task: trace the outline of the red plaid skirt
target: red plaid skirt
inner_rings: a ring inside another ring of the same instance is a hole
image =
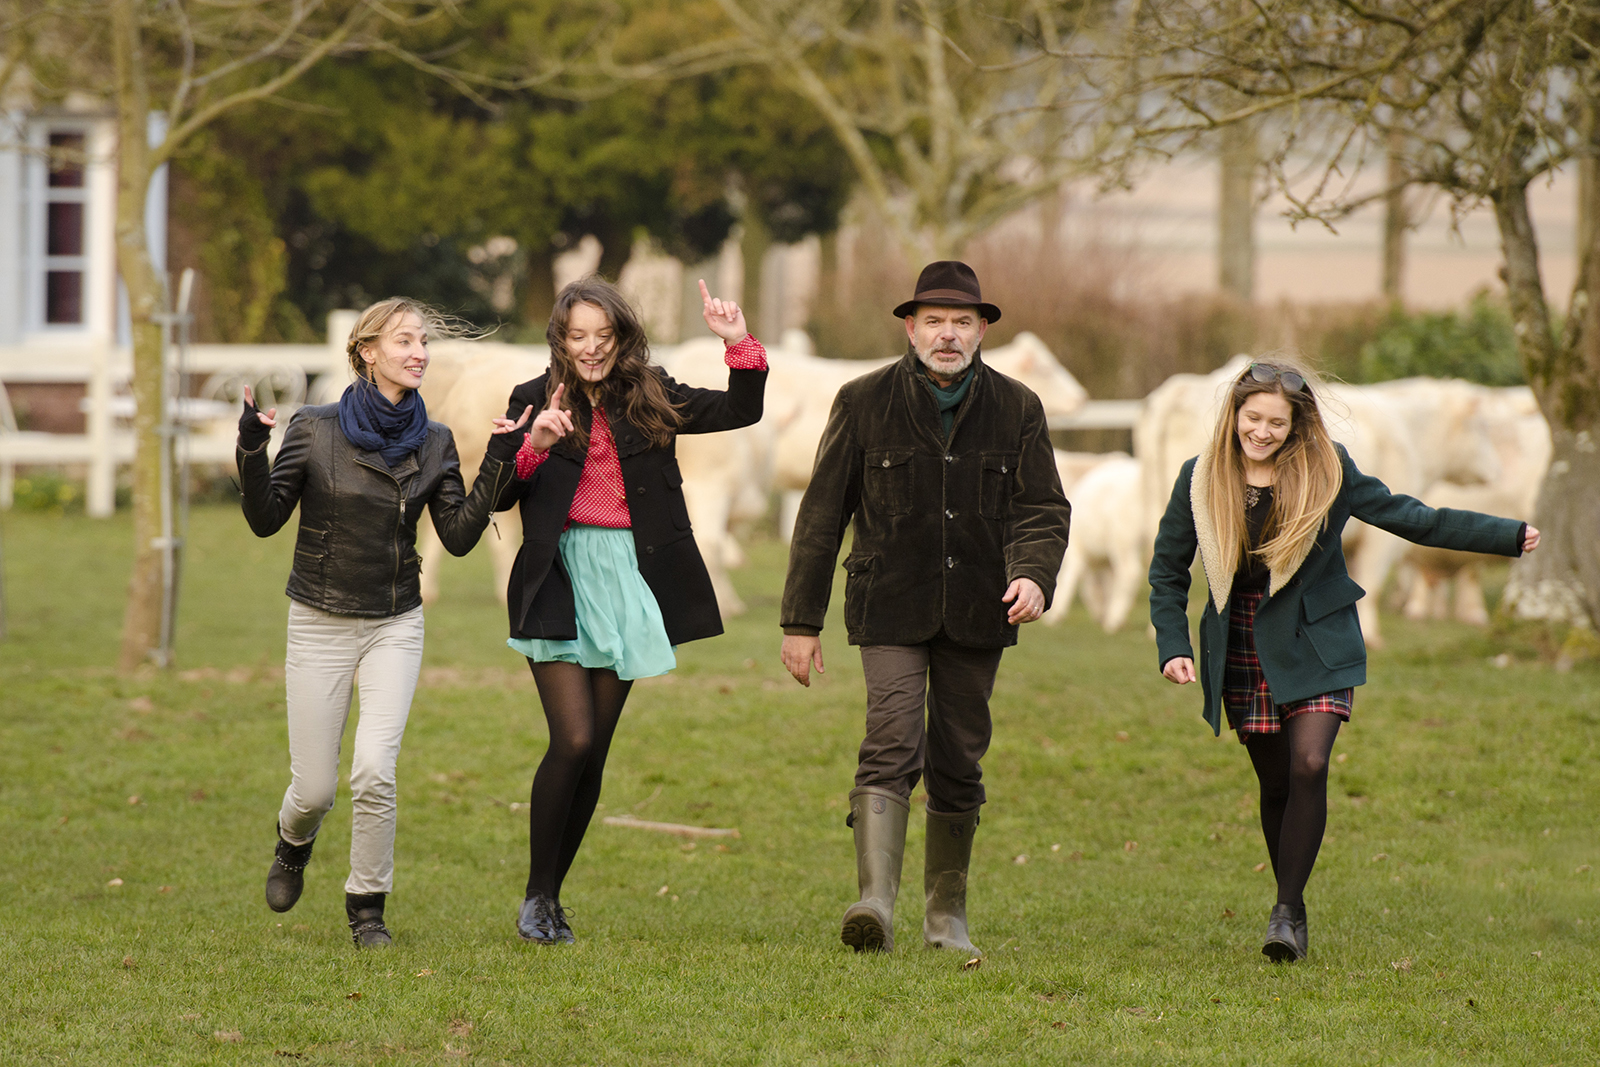
[[[1229,638],[1222,698],[1230,725],[1244,742],[1247,734],[1271,734],[1280,732],[1284,721],[1297,715],[1316,712],[1334,713],[1347,722],[1350,718],[1354,691],[1348,688],[1285,704],[1274,704],[1256,652],[1253,631],[1255,612],[1266,595],[1260,591],[1237,591],[1231,597]]]

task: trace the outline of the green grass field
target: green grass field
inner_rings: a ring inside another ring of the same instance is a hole
[[[1105,637],[1078,613],[1059,630],[1030,626],[1002,664],[969,908],[982,966],[921,948],[921,818],[914,818],[893,957],[857,957],[838,943],[838,916],[855,895],[846,809],[862,715],[860,668],[836,625],[825,636],[830,673],[808,692],[790,682],[776,659],[782,549],[761,543],[736,581],[752,608],[724,637],[680,649],[680,670],[636,688],[611,757],[602,812],[740,829],[726,848],[596,823],[565,891],[580,944],[555,951],[520,944],[512,927],[525,876],[526,789],[544,746],[544,727],[524,665],[508,650],[484,552],[449,562],[444,599],[428,613],[428,656],[401,763],[394,950],[355,954],[342,921],[350,817],[346,794],[327,821],[298,908],[280,917],[261,901],[276,809],[288,776],[281,676],[290,534],[258,542],[231,508],[195,513],[176,672],[125,680],[112,672],[129,558],[129,523],[9,512],[2,521],[11,635],[0,647],[0,992],[0,1064],[486,1064],[795,1063],[1568,1064],[1600,1061],[1600,881],[1594,763],[1600,752],[1600,670],[1591,664],[1563,674],[1527,657],[1497,669],[1490,635],[1453,625],[1386,621],[1390,636],[1336,748],[1328,838],[1309,891],[1312,955],[1299,965],[1272,967],[1258,951],[1272,897],[1248,760],[1232,738],[1213,739],[1199,716],[1198,694],[1161,681],[1142,625]]]

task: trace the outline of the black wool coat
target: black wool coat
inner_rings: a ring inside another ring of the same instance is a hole
[[[721,634],[723,628],[709,574],[694,540],[673,443],[657,448],[619,412],[606,412],[619,457],[640,571],[660,607],[669,641],[674,645]],[[524,538],[509,579],[507,602],[511,637],[572,641],[577,635],[573,588],[557,551],[587,455],[570,440],[558,441],[531,479],[511,481],[500,496],[496,511],[519,507]],[[653,368],[684,419],[676,433],[710,433],[750,426],[761,419],[766,371],[730,370],[727,391],[696,388],[675,381],[659,368]],[[528,405],[541,411],[547,402],[548,373],[513,389],[507,417],[517,419]],[[588,431],[593,414],[579,410],[573,415]]]
[[[1286,704],[1366,683],[1366,652],[1355,604],[1366,592],[1348,574],[1340,540],[1345,524],[1352,517],[1418,544],[1470,552],[1519,557],[1527,523],[1468,511],[1429,507],[1413,497],[1391,493],[1379,479],[1360,472],[1342,445],[1336,445],[1342,468],[1342,484],[1325,522],[1298,564],[1272,573],[1267,595],[1255,613],[1254,636],[1257,654],[1274,704]],[[1220,546],[1208,509],[1207,464],[1205,455],[1184,462],[1159,526],[1150,571],[1150,616],[1156,631],[1160,666],[1179,656],[1194,659],[1187,614],[1192,562],[1199,551],[1210,591],[1200,623],[1200,656],[1195,660],[1204,696],[1203,716],[1218,734],[1224,717],[1222,697],[1228,648],[1230,592],[1235,575],[1220,573]]]
[[[837,394],[796,521],[780,617],[786,634],[820,633],[831,594],[833,565],[847,529],[854,529],[852,548],[845,562],[845,624],[851,645],[916,645],[943,634],[970,647],[999,648],[1016,644],[1018,627],[1007,621],[1008,607],[1001,599],[1011,581],[1024,576],[1036,582],[1049,604],[1067,543],[1071,508],[1063,493],[1041,403],[1031,389],[976,360],[968,395],[957,410],[948,442],[921,364],[909,353],[900,361],[847,382]]]

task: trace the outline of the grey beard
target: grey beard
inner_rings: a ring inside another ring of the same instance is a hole
[[[961,365],[952,371],[941,370],[937,372],[942,376],[956,377],[964,373],[971,365],[976,355],[981,349],[981,343],[972,354],[965,354]],[[908,352],[913,355],[928,370],[935,370],[930,366],[928,357],[918,350],[914,344],[908,341]]]

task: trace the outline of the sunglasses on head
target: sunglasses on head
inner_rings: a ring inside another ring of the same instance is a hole
[[[1268,364],[1256,363],[1250,365],[1248,372],[1249,378],[1256,383],[1265,384],[1279,382],[1286,391],[1298,393],[1306,389],[1306,379],[1298,372],[1291,370],[1281,370]]]

